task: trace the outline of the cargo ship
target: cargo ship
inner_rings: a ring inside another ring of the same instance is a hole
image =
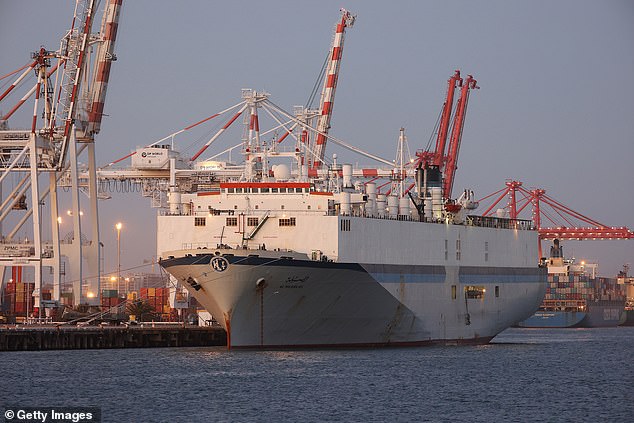
[[[621,284],[614,278],[596,277],[597,265],[585,262],[575,263],[574,259],[566,260],[563,255],[563,248],[556,239],[551,249],[551,256],[548,262],[548,284],[545,297],[537,312],[529,318],[520,322],[517,326],[528,328],[577,328],[616,327],[624,316],[625,294]]]
[[[293,116],[268,100],[268,94],[244,89],[240,111],[209,140],[208,145],[246,110],[241,148],[244,159],[241,164],[208,161],[197,166],[213,170],[213,178],[185,184],[183,178],[196,176],[195,170],[178,171],[176,157],[169,158],[170,178],[169,211],[157,217],[157,253],[162,267],[197,299],[226,330],[228,348],[276,348],[385,346],[488,343],[498,333],[533,314],[540,304],[546,288],[546,270],[538,265],[538,234],[531,221],[474,215],[477,204],[472,190],[465,190],[456,200],[451,194],[469,92],[478,86],[470,74],[463,80],[458,71],[450,78],[435,151],[420,151],[413,159],[406,158],[407,146],[403,127],[400,132],[396,161],[386,160],[328,135],[345,31],[356,18],[342,8],[326,66],[319,110],[297,107]],[[384,164],[384,168],[362,168],[324,156],[327,141]],[[264,109],[284,131],[280,138],[272,131],[259,132],[259,109]],[[149,150],[135,156],[142,166],[151,166]],[[453,92],[459,86],[461,90],[453,118]],[[281,143],[286,137],[295,144],[285,151]]]
[[[628,301],[625,307],[622,315],[620,320],[619,321],[619,326],[634,326],[634,301]]]
[[[185,287],[227,330],[229,347],[263,347],[420,345],[430,343],[486,343],[501,331],[533,314],[542,300],[546,287],[544,270],[537,266],[537,233],[529,223],[510,219],[467,217],[458,223],[449,223],[445,220],[418,220],[401,209],[392,215],[383,209],[371,210],[368,203],[378,199],[372,194],[320,191],[310,182],[229,182],[219,184],[219,191],[182,195],[185,202],[205,212],[158,216],[158,246],[179,243],[190,248],[162,252],[160,265]],[[349,195],[354,195],[349,210],[345,204]]]
[[[619,272],[618,278],[618,282],[623,288],[625,290],[626,300],[625,308],[619,323],[620,326],[634,326],[634,277],[628,277],[629,265],[624,265],[623,270]]]
[[[366,169],[355,169],[352,165],[332,163],[312,177],[300,153],[293,169],[281,163],[267,172],[265,159],[274,155],[245,145],[242,150],[247,157],[241,167],[219,163],[215,182],[193,185],[190,192],[170,192],[170,210],[157,217],[157,247],[160,265],[179,283],[226,329],[228,348],[272,348],[390,346],[440,344],[483,344],[510,326],[534,314],[546,291],[546,269],[538,265],[538,234],[531,221],[471,214],[477,205],[468,189],[454,202],[443,200],[440,171],[432,166],[419,166],[414,173],[415,184],[409,195],[399,195],[398,186],[389,194],[379,194],[375,182],[367,181]]]

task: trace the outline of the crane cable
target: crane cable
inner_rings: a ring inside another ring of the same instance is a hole
[[[321,81],[323,81],[327,67],[328,61],[330,57],[330,51],[328,51],[319,74],[314,84],[310,95],[306,103],[305,108],[312,108],[315,98],[319,89],[319,85]]]
[[[441,108],[440,112],[439,113],[433,130],[430,136],[424,151],[430,151],[431,146],[433,141],[434,135],[438,136],[437,135],[439,128],[440,121],[442,114],[443,109]]]

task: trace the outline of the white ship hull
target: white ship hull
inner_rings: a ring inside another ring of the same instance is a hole
[[[403,238],[375,238],[375,244],[388,260],[372,263],[310,260],[307,254],[258,250],[226,249],[170,251],[162,254],[161,265],[190,291],[227,331],[229,348],[268,348],[419,345],[431,343],[486,343],[498,333],[533,314],[544,296],[546,283],[545,271],[537,266],[536,254],[533,260],[517,253],[537,243],[536,232],[384,220],[360,219],[357,225],[367,224],[378,235],[384,225],[409,228],[412,239],[424,239],[440,229],[445,237],[461,237],[465,246],[483,243],[488,239],[496,240],[497,246],[486,244],[492,253],[499,248],[501,260],[493,260],[483,254],[474,254],[464,246],[458,261],[452,250],[451,259],[444,252],[436,259],[431,250],[432,241],[405,245]],[[348,250],[339,242],[339,255],[377,256],[376,249],[358,247]],[[394,258],[390,247],[395,241],[403,252],[400,261]],[[419,263],[411,260],[403,261],[413,250],[420,257],[428,257]],[[468,297],[467,290],[473,288],[481,290],[477,298]],[[514,258],[501,254],[502,250],[513,253]],[[369,238],[368,231],[361,231],[363,237]],[[497,265],[497,261],[504,261],[509,265]],[[336,223],[341,217],[331,216]]]

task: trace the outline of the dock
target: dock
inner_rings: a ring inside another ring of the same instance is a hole
[[[0,351],[32,351],[78,349],[144,348],[161,347],[189,347],[212,346],[227,346],[226,332],[221,327],[207,327],[175,325],[154,325],[150,324],[131,326],[87,326],[83,327],[69,326],[44,326],[18,325],[0,326]]]

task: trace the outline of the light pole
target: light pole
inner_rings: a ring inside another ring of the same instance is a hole
[[[115,227],[117,231],[117,291],[121,290],[120,289],[121,275],[120,248],[120,244],[122,224],[123,223],[120,222],[116,223]],[[120,292],[118,292],[118,295],[120,295]]]

